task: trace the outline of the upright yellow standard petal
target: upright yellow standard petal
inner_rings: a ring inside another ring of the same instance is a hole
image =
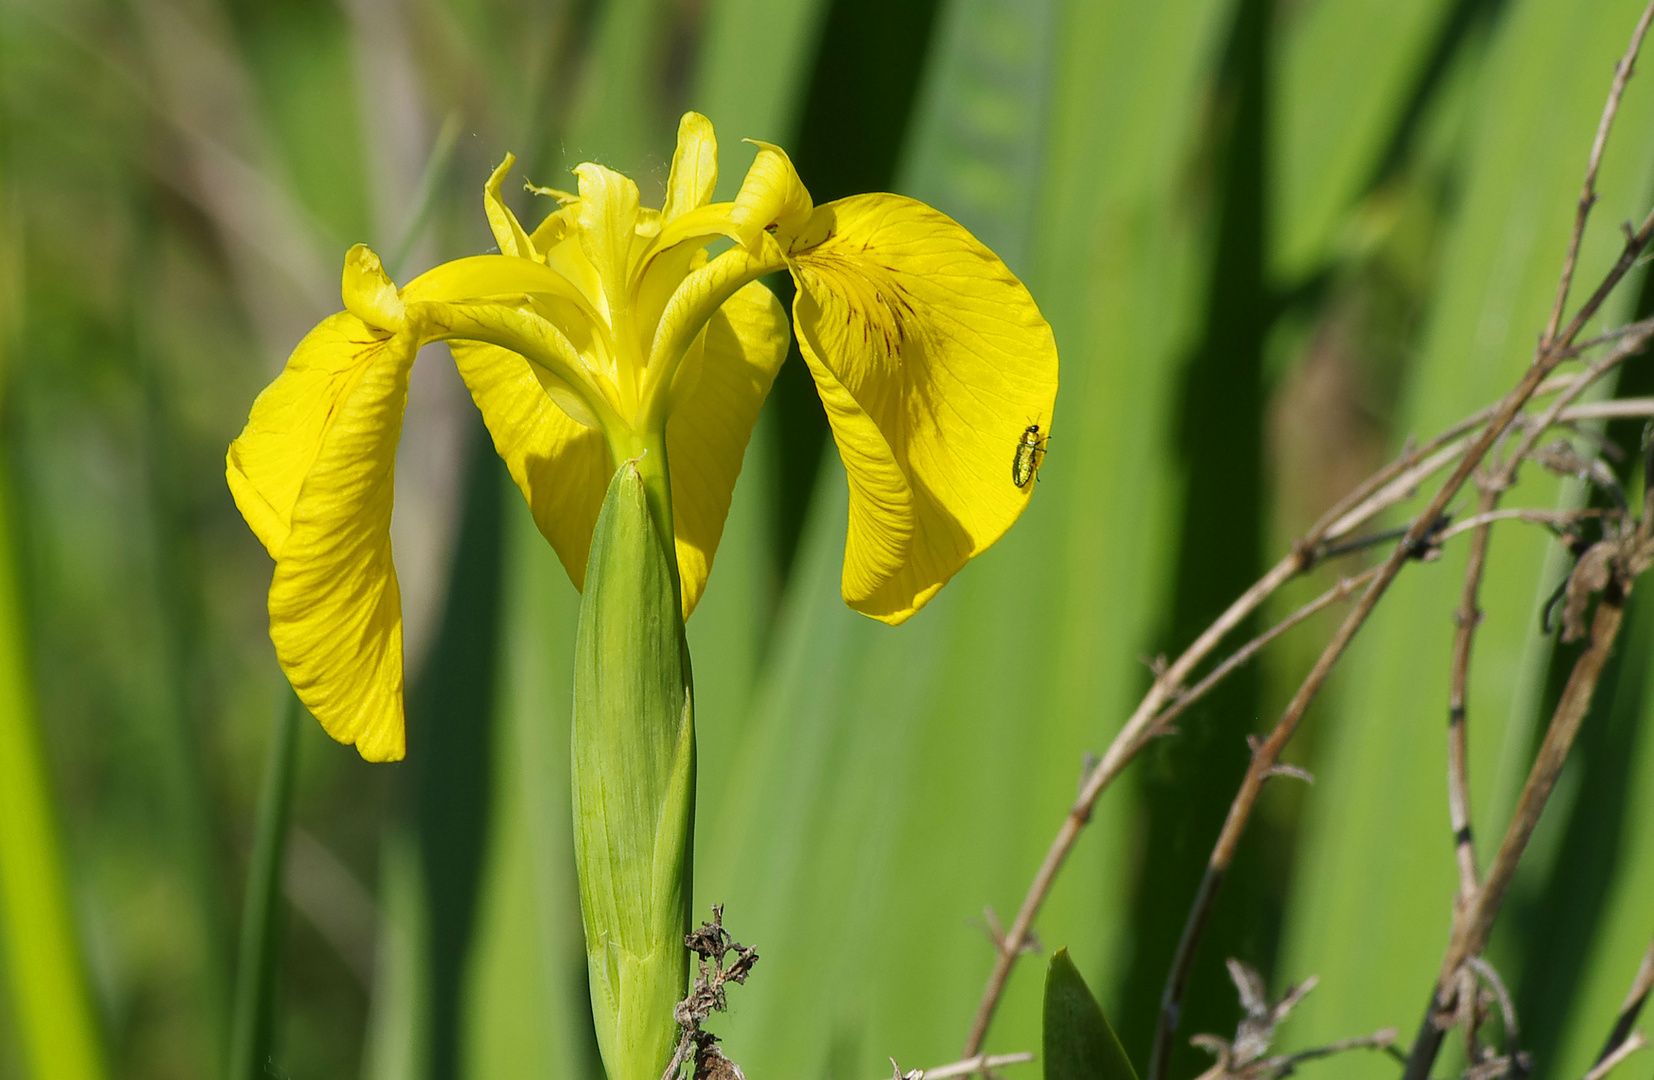
[[[717,145],[712,125],[706,117],[696,112],[686,112],[680,120],[677,143],[669,176],[665,200],[661,214],[663,222],[668,222],[704,205],[710,200],[718,178]]]
[[[322,322],[298,346],[282,374],[256,400],[245,429],[228,450],[227,477],[238,506],[277,563],[269,597],[271,634],[279,660],[303,703],[335,739],[355,745],[368,760],[397,760],[404,754],[402,629],[399,590],[391,558],[389,527],[394,489],[394,461],[416,341],[370,328],[354,315],[342,312]]]
[[[885,622],[900,623],[925,604],[966,562],[995,542],[1019,516],[1032,491],[1011,481],[1010,470],[1022,434],[1031,423],[1048,430],[1058,381],[1053,334],[1026,289],[994,254],[950,218],[919,202],[893,195],[864,195],[818,207],[791,245],[789,259],[798,290],[793,310],[802,352],[819,388],[850,479],[852,499],[842,586],[848,605]]]

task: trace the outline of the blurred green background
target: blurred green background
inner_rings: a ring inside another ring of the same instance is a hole
[[[707,598],[691,623],[701,745],[695,905],[726,904],[726,923],[763,958],[715,1029],[748,1076],[863,1080],[956,1058],[992,959],[984,907],[1008,921],[1075,790],[1085,753],[1101,751],[1150,680],[1146,657],[1180,648],[1334,499],[1397,449],[1494,398],[1525,364],[1550,304],[1595,119],[1641,4],[1609,0],[0,0],[0,867],[10,905],[0,915],[0,1078],[182,1080],[223,1075],[236,941],[261,775],[287,694],[264,629],[269,560],[237,515],[222,479],[223,450],[303,330],[338,307],[337,272],[348,244],[369,241],[398,278],[491,244],[478,196],[504,151],[542,185],[588,158],[630,171],[658,202],[681,110],[707,112],[724,143],[722,193],[733,192],[759,138],[787,146],[816,201],[882,188],[921,197],[975,230],[1028,284],[1056,331],[1064,379],[1041,486],[1020,525],[898,630],[853,615],[837,598],[847,495],[811,382],[794,355],[755,431]],[[399,468],[394,540],[407,613],[411,729],[406,763],[372,767],[302,723],[271,1077],[597,1078],[570,848],[566,728],[576,595],[488,446],[443,346],[417,365]],[[1443,777],[1448,641],[1464,551],[1407,571],[1291,748],[1318,781],[1268,791],[1203,942],[1180,1032],[1231,1032],[1239,1014],[1222,959],[1239,956],[1281,989],[1315,972],[1322,983],[1282,1032],[1290,1048],[1415,1022],[1445,943],[1454,881]],[[1638,594],[1629,629],[1530,853],[1490,955],[1512,986],[1539,1077],[1578,1077],[1603,1039],[1654,924],[1654,605]],[[1314,620],[1188,715],[1107,793],[1038,924],[1046,952],[1067,945],[1142,1067],[1167,966],[1204,860],[1248,759],[1244,735],[1269,727],[1331,626]],[[1566,563],[1540,530],[1496,532],[1470,708],[1473,804],[1484,860],[1504,826],[1565,662],[1535,615]],[[1617,225],[1654,199],[1654,74],[1633,80],[1607,159],[1579,279],[1587,289],[1617,251]],[[1015,974],[988,1050],[1038,1049],[1039,958]],[[1585,493],[1534,475],[1512,500],[1547,506]],[[1391,1076],[1397,1067],[1374,1054],[1319,1066],[1322,1075]],[[1639,278],[1610,309],[1609,323],[1654,310]],[[1325,569],[1278,597],[1276,616],[1335,580]],[[37,1072],[24,1039],[43,1030],[60,1040]],[[1628,367],[1621,392],[1654,392],[1645,360]],[[1208,1059],[1182,1044],[1172,1074],[1193,1077]]]

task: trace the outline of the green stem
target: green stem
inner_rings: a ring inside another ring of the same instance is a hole
[[[71,1080],[100,1080],[107,1075],[98,1025],[81,958],[51,792],[50,776],[30,689],[7,506],[8,490],[0,477],[0,937],[27,1070],[34,1076]]]
[[[302,707],[291,691],[278,713],[260,794],[253,851],[244,901],[238,956],[227,1080],[258,1080],[265,1075],[264,1066],[270,1054],[274,1023],[279,953],[283,868],[297,754],[297,734]]]

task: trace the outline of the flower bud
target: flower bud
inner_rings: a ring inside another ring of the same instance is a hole
[[[678,1036],[673,1011],[686,986],[695,764],[689,664],[673,576],[648,508],[643,481],[634,463],[622,463],[610,485],[593,534],[577,631],[572,736],[572,785],[576,852],[596,1034],[609,1080],[658,1080],[670,1059]]]

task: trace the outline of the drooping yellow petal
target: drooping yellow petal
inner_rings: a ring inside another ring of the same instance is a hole
[[[667,450],[672,486],[673,516],[686,619],[693,610],[703,592],[728,513],[732,494],[757,415],[787,351],[788,332],[786,312],[770,290],[754,281],[735,293],[708,322],[706,331],[684,364],[686,385],[673,388],[680,396],[667,424]]]
[[[490,432],[495,447],[527,501],[538,528],[552,545],[575,587],[582,587],[593,528],[614,468],[601,431],[574,421],[549,395],[536,368],[520,355],[495,345],[457,340],[448,343],[457,365]]]
[[[676,147],[669,175],[665,200],[661,213],[663,222],[669,222],[687,212],[703,206],[710,200],[718,178],[717,145],[712,125],[704,115],[691,111],[684,114],[680,121]]]
[[[850,477],[852,498],[843,583],[849,606],[888,623],[900,623],[930,599],[955,572],[998,539],[1025,508],[1033,486],[1017,487],[1010,472],[1022,433],[1032,423],[1048,431],[1057,387],[1057,358],[1051,330],[1024,286],[993,253],[947,216],[910,198],[865,194],[818,207],[789,252],[799,290],[793,307],[802,352],[818,385]]]
[[[269,597],[272,639],[279,659],[302,702],[335,739],[355,745],[368,760],[398,760],[404,753],[402,630],[399,591],[391,556],[389,528],[393,495],[394,461],[416,341],[409,335],[372,330],[353,314],[340,313],[324,321],[302,340],[281,375],[257,398],[245,429],[228,451],[226,476],[239,508],[277,563]]]

